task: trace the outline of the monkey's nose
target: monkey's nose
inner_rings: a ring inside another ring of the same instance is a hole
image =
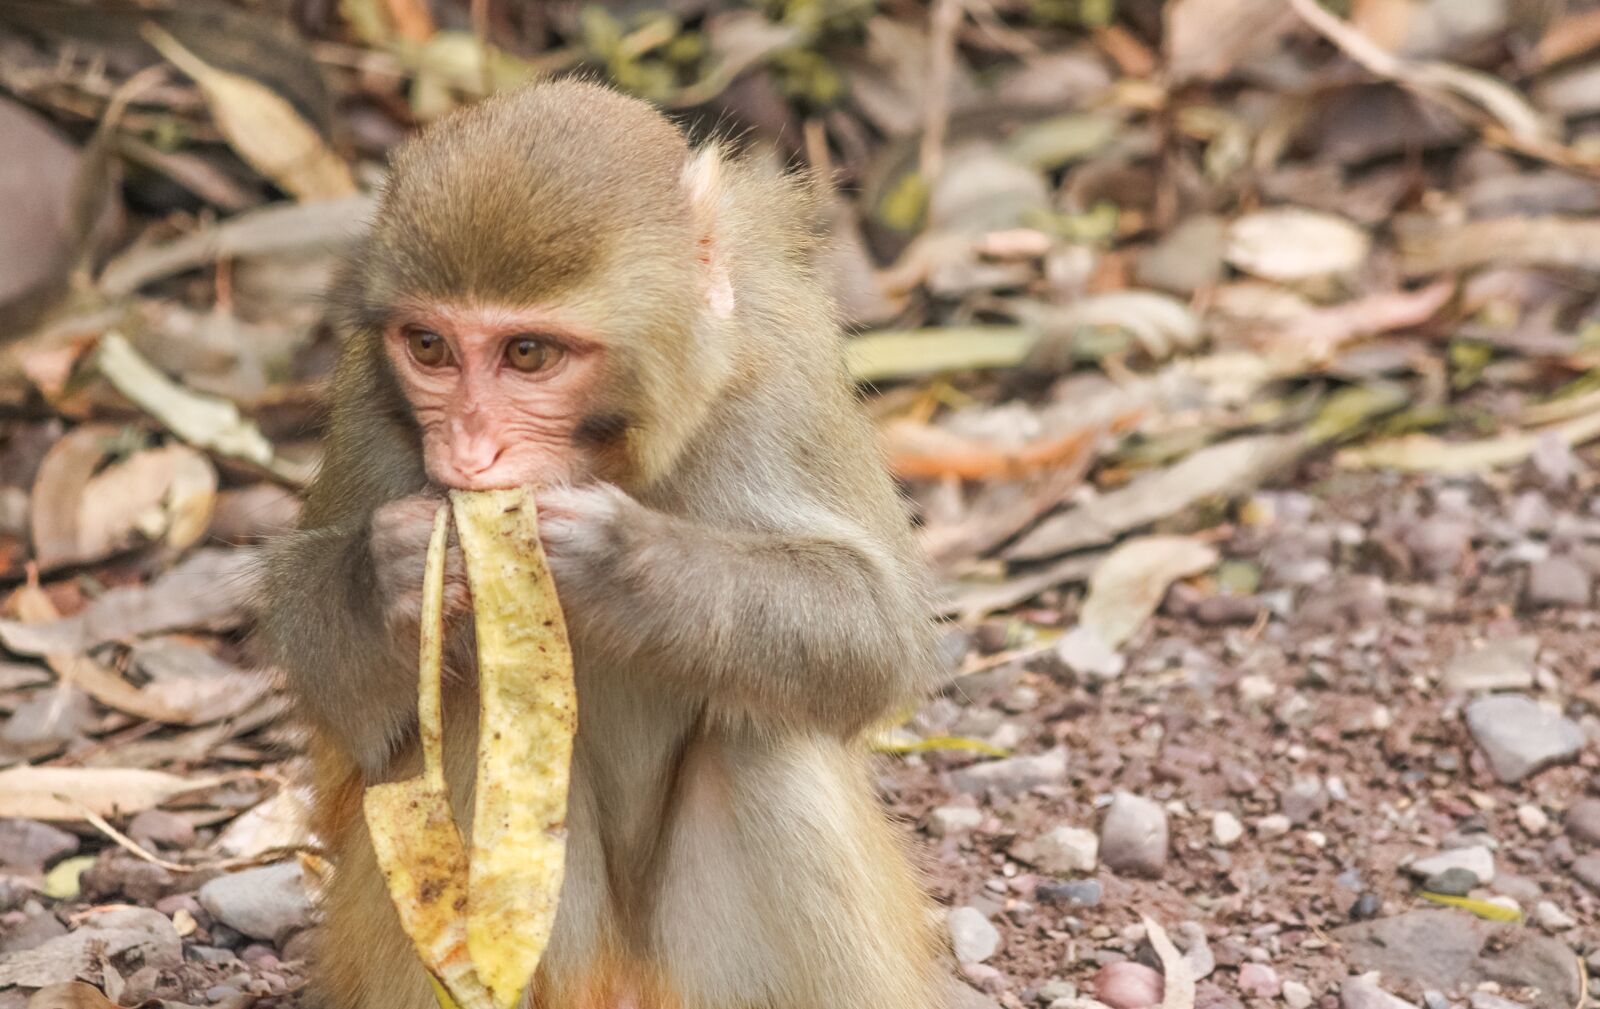
[[[504,446],[488,442],[477,442],[457,447],[453,454],[452,462],[455,469],[465,477],[473,477],[481,475],[494,467],[504,453]]]

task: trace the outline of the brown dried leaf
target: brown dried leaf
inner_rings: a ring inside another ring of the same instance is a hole
[[[227,780],[225,775],[184,777],[159,771],[129,768],[88,768],[19,766],[0,771],[0,817],[18,817],[38,820],[72,822],[82,820],[84,808],[106,818],[117,817],[156,807],[178,795],[213,787]]]
[[[1295,15],[1278,0],[1172,0],[1163,7],[1165,30],[1163,34],[1167,71],[1174,83],[1201,80],[1215,81],[1226,77],[1241,60],[1281,38],[1296,23]]]
[[[1114,549],[1096,569],[1089,582],[1089,589],[1079,614],[1080,626],[1092,632],[1109,648],[1117,649],[1137,632],[1156,611],[1172,582],[1201,573],[1216,564],[1219,555],[1215,547],[1194,537],[1155,535],[1128,540]]]

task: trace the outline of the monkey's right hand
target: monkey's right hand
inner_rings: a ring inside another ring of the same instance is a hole
[[[374,512],[371,524],[370,545],[378,591],[385,616],[391,627],[412,630],[420,623],[425,564],[436,511],[446,501],[436,496],[418,495],[384,504]],[[471,595],[464,562],[453,525],[449,534],[445,568],[443,610],[446,629],[471,609]]]

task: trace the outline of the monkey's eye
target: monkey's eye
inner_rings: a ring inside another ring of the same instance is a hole
[[[507,362],[517,370],[530,373],[539,371],[554,365],[559,358],[560,350],[548,341],[532,337],[519,337],[512,340],[507,344],[505,354]]]
[[[414,361],[425,367],[438,367],[446,363],[449,358],[448,346],[443,337],[437,333],[423,329],[410,329],[405,334],[408,352]]]

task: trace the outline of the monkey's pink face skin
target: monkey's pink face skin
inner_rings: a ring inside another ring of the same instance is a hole
[[[573,432],[585,415],[586,396],[598,382],[603,346],[554,313],[537,310],[432,306],[401,312],[383,334],[384,346],[423,432],[425,467],[431,479],[448,488],[479,490],[570,482],[579,476]]]

